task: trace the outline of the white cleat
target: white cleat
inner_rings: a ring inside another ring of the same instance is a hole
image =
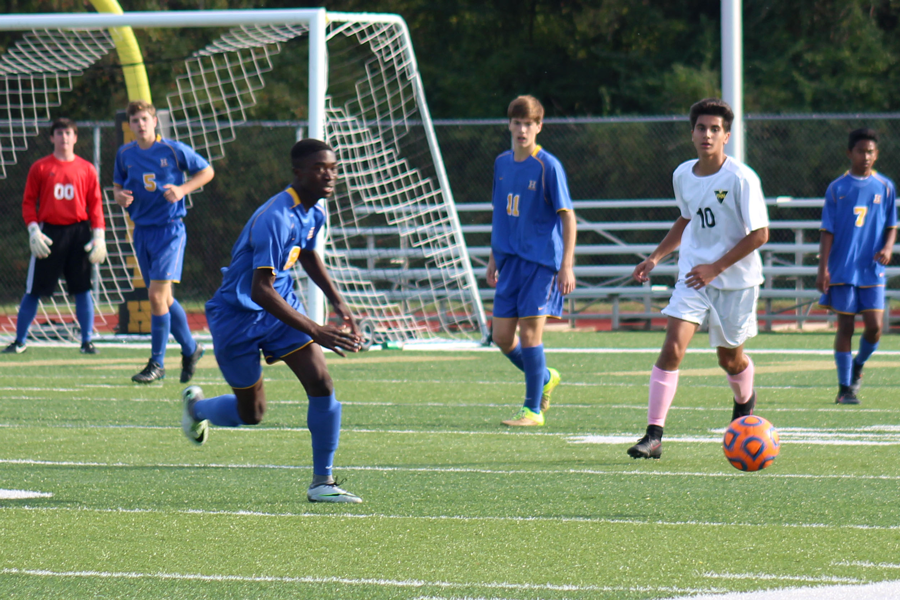
[[[201,388],[198,386],[190,386],[182,391],[183,407],[182,428],[185,435],[191,442],[197,445],[202,445],[207,441],[209,429],[209,425],[208,420],[199,421],[193,417],[191,411],[195,402],[204,398]]]
[[[363,503],[362,499],[355,495],[339,487],[335,484],[322,484],[310,487],[307,492],[308,502],[353,503]]]

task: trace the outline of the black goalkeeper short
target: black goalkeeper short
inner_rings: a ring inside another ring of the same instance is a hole
[[[61,226],[44,223],[41,231],[53,241],[48,258],[41,259],[31,256],[26,285],[26,293],[44,297],[52,295],[57,290],[57,281],[64,276],[68,293],[74,295],[91,290],[92,265],[88,259],[89,253],[84,250],[84,246],[92,241],[92,233],[89,220],[74,224]]]

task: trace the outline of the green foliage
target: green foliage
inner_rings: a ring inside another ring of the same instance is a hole
[[[597,3],[581,0],[480,1],[476,0],[335,0],[324,3],[327,10],[396,13],[407,19],[434,118],[485,118],[502,116],[509,99],[521,93],[533,93],[543,101],[550,116],[645,114],[683,114],[697,98],[720,94],[720,44],[719,1],[710,0],[664,1],[636,3],[626,0]],[[842,0],[805,0],[777,3],[749,0],[744,2],[745,110],[764,113],[863,112],[895,110],[900,70],[893,68],[900,57],[900,5],[896,1]],[[184,58],[222,33],[217,29],[201,28],[188,30],[136,29],[156,102],[172,89],[173,78],[182,71]],[[61,111],[81,120],[108,118],[127,101],[119,64],[113,54],[84,74],[85,84],[66,96]],[[304,118],[306,108],[294,98],[305,86],[305,56],[297,52],[293,76],[267,88],[267,103],[253,111],[252,119]],[[128,11],[271,8],[295,8],[296,3],[286,0],[120,0]],[[10,0],[3,5],[7,13],[80,12],[90,10],[87,0]],[[21,34],[0,32],[0,51],[9,47]]]

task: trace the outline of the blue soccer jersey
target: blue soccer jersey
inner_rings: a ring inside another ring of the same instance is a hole
[[[864,179],[855,178],[848,172],[831,183],[826,190],[821,229],[832,233],[834,238],[828,259],[831,286],[845,284],[865,287],[885,284],[885,267],[873,258],[885,245],[886,229],[897,227],[895,185],[888,177],[875,173]]]
[[[325,212],[319,203],[306,212],[294,188],[289,187],[284,191],[275,195],[258,208],[245,226],[233,248],[230,266],[222,269],[224,275],[222,284],[216,293],[213,302],[223,302],[233,307],[246,311],[262,311],[263,309],[251,299],[251,285],[254,272],[261,268],[272,268],[275,274],[274,288],[284,298],[288,298],[293,292],[294,281],[291,275],[291,268],[297,260],[301,251],[314,251],[317,233],[325,222]]]
[[[166,184],[181,185],[186,182],[185,171],[192,175],[210,166],[206,160],[187,145],[177,141],[157,137],[157,141],[149,148],[145,150],[140,148],[137,142],[131,142],[122,146],[117,153],[114,170],[114,183],[132,192],[134,201],[127,209],[132,220],[136,225],[147,226],[152,225],[161,226],[186,215],[186,207],[184,198],[176,203],[170,203],[163,196]]]
[[[501,269],[506,257],[514,256],[545,266],[556,271],[560,269],[563,253],[562,224],[557,212],[573,209],[564,168],[556,157],[537,146],[530,157],[520,162],[515,161],[513,151],[501,153],[495,161],[492,201],[493,207],[491,246],[497,268]]]

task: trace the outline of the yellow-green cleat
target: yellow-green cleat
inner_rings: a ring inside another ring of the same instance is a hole
[[[552,368],[548,368],[550,375],[550,379],[544,386],[542,392],[541,404],[540,405],[541,413],[545,412],[550,408],[551,394],[561,381],[561,377],[558,371]]]
[[[502,421],[503,424],[512,427],[543,426],[544,424],[544,418],[542,413],[535,413],[526,407],[522,407],[516,415],[512,419]]]

